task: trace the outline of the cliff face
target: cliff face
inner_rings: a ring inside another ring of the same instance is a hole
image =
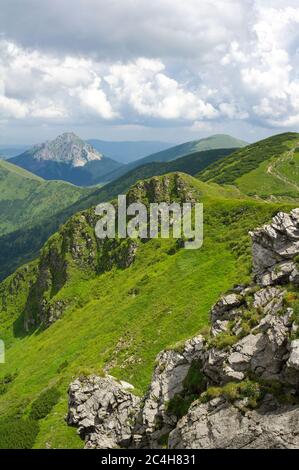
[[[111,377],[99,379],[93,376],[77,380],[70,386],[68,423],[77,426],[88,447],[131,447],[157,448],[165,446],[172,448],[299,448],[298,424],[299,419],[299,208],[289,214],[279,213],[270,224],[252,232],[253,250],[254,282],[247,286],[237,286],[220,299],[211,309],[211,323],[210,334],[203,336],[199,335],[171,350],[162,351],[157,358],[157,363],[149,389],[141,402],[134,397],[133,393]],[[102,390],[111,391],[118,389],[118,399],[113,392],[108,401],[101,398]],[[130,417],[127,404],[132,401]]]

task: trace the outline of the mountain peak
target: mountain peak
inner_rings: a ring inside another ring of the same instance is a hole
[[[98,152],[89,144],[85,142],[74,133],[72,132],[66,132],[55,138],[55,139],[36,146],[31,149],[31,156],[38,161],[46,161],[61,162],[74,167],[82,167],[88,162],[102,159],[102,155]]]

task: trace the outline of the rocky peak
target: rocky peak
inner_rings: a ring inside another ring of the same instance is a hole
[[[74,167],[81,167],[90,161],[101,160],[103,156],[99,153],[89,144],[85,142],[73,133],[69,132],[70,133],[65,133],[59,136],[55,139],[33,147],[31,154],[34,159],[40,161],[49,161],[65,163]]]

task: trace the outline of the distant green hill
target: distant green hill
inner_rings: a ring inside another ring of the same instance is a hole
[[[234,148],[238,148],[243,147],[248,144],[246,142],[224,134],[217,134],[209,137],[184,143],[166,150],[148,156],[141,160],[144,163],[158,161],[164,162],[174,160],[178,158],[192,153],[209,150],[217,149]]]
[[[129,163],[143,158],[148,155],[164,150],[173,146],[173,144],[157,141],[105,141],[97,139],[90,139],[86,141],[92,145],[95,149],[107,157],[122,163]],[[0,148],[0,154],[1,152],[1,146]]]
[[[203,181],[236,186],[245,194],[256,196],[263,198],[274,198],[279,199],[284,198],[299,198],[299,133],[282,133],[247,146],[220,160],[198,173],[197,177]]]
[[[227,135],[217,134],[209,137],[184,143],[167,149],[147,156],[105,175],[103,181],[111,181],[116,179],[137,167],[154,162],[168,162],[193,153],[217,149],[230,149],[243,147],[248,144],[243,141]]]
[[[55,215],[65,208],[74,203],[91,191],[85,190],[61,181],[46,181],[39,177],[6,161],[0,161],[0,237],[6,236],[20,229],[27,230],[31,227],[35,226],[39,223],[47,225]],[[11,244],[12,265],[15,266],[13,253],[16,248],[13,243]],[[1,251],[0,260],[4,253],[4,245],[1,245]],[[26,260],[26,253],[24,253],[24,260]],[[1,270],[3,267],[0,262]]]

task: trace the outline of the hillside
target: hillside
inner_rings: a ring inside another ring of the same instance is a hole
[[[1,211],[0,230],[0,236],[5,235],[21,228],[28,227],[40,221],[50,218],[66,207],[72,204],[89,192],[60,181],[47,182],[41,178],[33,174],[6,161],[0,161],[0,207]]]
[[[28,229],[27,227],[19,229],[14,232],[4,236],[0,237],[0,242],[2,249],[0,252],[0,280],[13,272],[16,267],[22,264],[22,260],[27,261],[37,256],[38,251],[49,236],[57,230],[60,224],[77,211],[85,209],[100,202],[106,201],[126,192],[131,185],[135,184],[138,180],[168,173],[174,171],[181,171],[192,175],[212,162],[231,153],[233,149],[221,149],[195,153],[171,162],[162,163],[158,162],[154,162],[132,170],[123,176],[99,189],[91,191],[83,198],[71,205],[61,210],[45,224],[38,223]]]
[[[0,447],[14,432],[13,445],[18,447],[82,447],[82,443],[73,428],[68,428],[64,420],[67,409],[67,388],[73,378],[95,372],[99,374],[104,370],[133,384],[139,393],[145,391],[150,380],[156,355],[162,349],[191,336],[207,325],[209,309],[220,294],[234,285],[248,281],[251,267],[249,230],[269,220],[283,206],[240,198],[237,191],[203,183],[189,176],[176,173],[141,182],[129,191],[128,197],[147,202],[170,200],[184,201],[191,198],[204,203],[205,240],[201,250],[184,250],[173,240],[152,239],[145,243],[139,241],[132,251],[132,242],[127,240],[99,243],[94,236],[95,215],[91,209],[73,216],[44,246],[39,260],[23,267],[0,285],[0,336],[5,340],[7,361],[1,368],[3,388],[0,397]],[[37,413],[37,402],[41,407],[45,400],[49,400],[44,411]],[[19,432],[25,428],[28,434]]]
[[[64,133],[52,141],[39,144],[19,155],[10,159],[12,163],[26,169],[31,172],[48,180],[55,180],[60,179],[81,186],[88,186],[100,183],[106,174],[121,167],[122,164],[104,156],[96,151],[91,145],[85,142],[73,133]]]
[[[235,152],[231,155],[213,164],[199,173],[197,177],[203,181],[236,186],[245,194],[256,196],[263,198],[277,198],[275,199],[295,198],[299,198],[299,134],[295,133],[285,133],[271,137],[248,146]]]
[[[209,137],[184,143],[153,154],[129,164],[106,175],[104,180],[109,181],[114,180],[137,167],[154,162],[168,162],[193,153],[217,149],[230,149],[244,147],[246,142],[234,138],[228,135],[220,135],[213,135]]]
[[[169,143],[157,141],[106,141],[95,139],[88,139],[87,142],[95,148],[99,152],[112,159],[125,164],[133,162],[145,157],[151,154],[164,150],[173,146]],[[0,148],[0,154],[1,152],[1,146]]]

